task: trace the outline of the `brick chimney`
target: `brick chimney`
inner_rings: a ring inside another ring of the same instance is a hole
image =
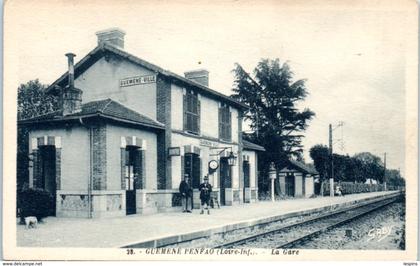
[[[77,112],[81,111],[82,99],[82,90],[74,87],[74,60],[75,54],[71,53],[67,53],[66,56],[68,59],[68,85],[64,89],[62,95],[62,106],[63,116],[69,115]]]
[[[195,70],[184,72],[185,78],[196,82],[207,87],[209,86],[209,73],[207,70],[203,69],[197,69],[199,70]]]
[[[109,29],[108,29],[96,32],[96,33],[98,40],[98,45],[100,45],[103,43],[109,44],[121,49],[124,49],[124,37],[126,33],[122,30],[118,28],[111,28]]]

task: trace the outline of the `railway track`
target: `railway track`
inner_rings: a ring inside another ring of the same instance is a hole
[[[289,248],[295,248],[302,244],[323,233],[332,229],[350,222],[356,219],[379,209],[396,201],[397,197],[392,198],[380,201],[370,202],[357,207],[351,207],[337,211],[330,212],[314,217],[303,220],[293,224],[283,226],[264,232],[257,233],[253,235],[231,241],[213,246],[213,248],[280,248],[284,249]]]

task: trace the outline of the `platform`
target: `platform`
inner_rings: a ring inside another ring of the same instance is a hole
[[[51,217],[45,218],[45,222],[38,225],[37,229],[27,229],[22,225],[17,225],[17,246],[28,247],[120,247],[128,246],[139,247],[156,245],[160,241],[166,241],[188,236],[212,233],[258,223],[259,221],[272,219],[280,216],[289,217],[301,215],[324,208],[336,208],[377,197],[381,197],[396,193],[394,190],[385,192],[377,192],[356,194],[333,198],[327,197],[290,199],[273,202],[262,202],[232,206],[223,206],[219,209],[211,209],[211,214],[200,215],[199,210],[195,210],[191,213],[172,212],[149,215],[132,215],[124,217],[96,219],[62,218]]]

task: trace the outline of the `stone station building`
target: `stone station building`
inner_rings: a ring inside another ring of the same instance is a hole
[[[134,56],[124,51],[124,32],[116,28],[97,33],[98,46],[74,65],[74,54],[67,54],[69,69],[48,88],[48,92],[60,96],[62,108],[55,112],[18,122],[18,126],[27,126],[30,131],[30,186],[46,189],[56,196],[56,215],[62,217],[99,217],[122,216],[135,213],[146,214],[173,210],[180,204],[178,189],[183,174],[190,174],[194,191],[194,207],[199,207],[198,186],[207,174],[221,205],[232,205],[258,201],[258,186],[257,153],[265,149],[259,146],[242,140],[242,113],[249,107],[208,87],[209,71],[203,70],[185,72],[185,78]]]

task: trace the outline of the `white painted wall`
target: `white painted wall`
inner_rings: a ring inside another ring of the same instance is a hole
[[[61,190],[87,191],[88,183],[88,178],[90,173],[89,168],[89,160],[90,156],[89,149],[89,136],[87,128],[77,126],[66,129],[55,128],[39,130],[32,130],[29,134],[29,141],[33,138],[42,137],[46,135],[51,136],[61,137]],[[31,141],[30,142],[29,152],[32,152]]]
[[[243,151],[243,155],[249,156],[250,170],[250,188],[255,188],[257,187],[256,180],[256,166],[257,168],[255,157],[256,157],[256,153],[255,151],[245,150]]]
[[[146,131],[138,129],[127,128],[111,125],[107,125],[107,136],[106,140],[107,148],[107,190],[120,190],[121,188],[121,137],[130,136],[135,136],[146,141],[147,148],[145,153],[146,159],[145,166],[146,164],[146,178],[145,176],[146,189],[157,189],[157,149],[156,134]]]
[[[209,155],[217,152],[208,148],[210,147],[200,145],[200,141],[198,138],[185,136],[177,133],[172,133],[171,138],[171,143],[172,147],[181,147],[181,149],[186,145],[193,145],[199,147],[201,151],[200,157],[202,166],[202,173],[201,180],[208,172],[208,162],[213,159],[218,159],[217,157]],[[178,188],[181,180],[181,161],[180,156],[175,156],[171,158],[172,170],[172,188]],[[232,182],[233,188],[239,187],[239,164],[233,167],[233,171]],[[209,175],[209,181],[216,189],[218,186],[218,170],[214,175]],[[228,146],[224,143],[213,141],[211,141],[221,147],[225,147]],[[237,154],[238,149],[238,145],[232,145],[234,153]]]
[[[314,178],[312,177],[306,177],[305,180],[305,196],[308,197],[312,196],[314,193]]]
[[[178,85],[171,84],[171,125],[172,129],[181,130],[183,130],[183,91],[182,87],[176,86]]]
[[[303,178],[301,173],[295,173],[295,196],[298,197],[303,195]]]
[[[238,110],[234,108],[231,107],[230,109],[232,118],[231,116],[232,126],[231,124],[232,130],[232,142],[238,142],[238,118],[239,120],[238,114]]]
[[[219,102],[211,98],[200,95],[201,109],[201,132],[201,136],[213,138],[219,138],[219,125],[218,116]],[[183,130],[183,88],[177,85],[171,84],[171,125],[172,129],[179,130]],[[232,122],[232,141],[238,143],[238,110],[234,108],[231,108]]]
[[[201,97],[201,135],[209,137],[218,138],[219,130],[218,111],[219,107],[218,102],[212,99],[205,97]]]
[[[109,98],[115,100],[136,111],[153,119],[156,119],[156,83],[144,84],[120,88],[118,82],[122,79],[136,76],[153,75],[155,73],[126,60],[111,59],[107,62],[105,58],[101,58],[75,80],[75,86],[83,91],[82,99],[84,103],[91,101]]]

